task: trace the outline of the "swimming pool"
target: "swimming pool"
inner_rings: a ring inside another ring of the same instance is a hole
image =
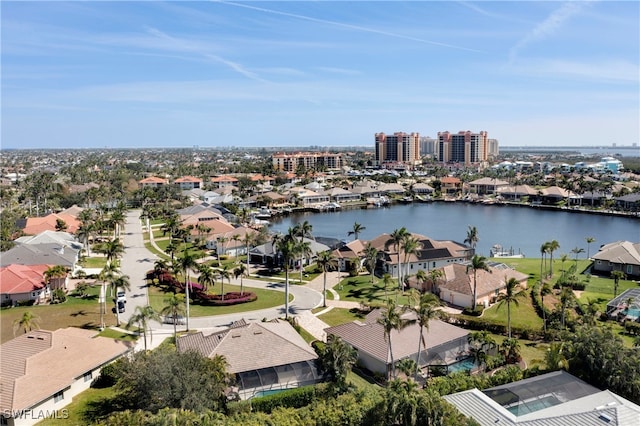
[[[470,371],[476,367],[476,365],[473,358],[469,357],[448,366],[448,372],[451,373],[458,372],[462,372],[460,371],[466,372]]]
[[[262,397],[271,395],[279,393],[290,389],[272,389],[270,390],[264,390],[256,392],[253,397]]]
[[[546,408],[557,405],[561,403],[561,401],[553,395],[547,395],[547,396],[540,398],[527,401],[522,401],[514,405],[505,407],[509,411],[514,415],[519,416],[540,410]]]
[[[635,319],[636,321],[639,317],[640,319],[640,308],[632,308],[630,309],[628,308],[622,311],[622,312],[626,317],[630,317]]]

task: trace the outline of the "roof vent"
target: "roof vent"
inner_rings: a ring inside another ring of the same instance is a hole
[[[262,334],[262,331],[260,330],[255,330],[253,334],[256,335]]]
[[[600,414],[598,418],[603,421],[607,423],[611,422],[612,418],[609,416],[603,413],[604,414]]]

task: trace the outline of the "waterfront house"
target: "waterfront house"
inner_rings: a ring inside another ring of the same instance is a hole
[[[462,190],[462,181],[455,177],[447,176],[440,179],[441,185],[441,193],[448,195],[454,195],[460,193]]]
[[[280,266],[283,260],[277,249],[272,242],[267,242],[267,243],[254,247],[249,251],[251,263],[262,264],[272,267]],[[304,237],[302,241],[309,243],[311,255],[308,259],[302,259],[302,264],[305,265],[312,263],[312,260],[316,258],[318,253],[325,251],[330,250],[330,247],[315,240]],[[295,259],[297,263],[301,259]],[[300,265],[295,265],[299,268]]]
[[[310,207],[314,205],[325,203],[329,202],[329,196],[324,194],[319,193],[306,188],[298,187],[294,187],[289,190],[290,200],[293,204],[298,204],[298,203],[304,207]]]
[[[412,322],[406,327],[400,330],[391,330],[391,349],[383,327],[378,321],[383,312],[380,308],[371,312],[361,321],[355,321],[324,329],[327,335],[337,336],[357,350],[358,356],[358,365],[372,372],[383,374],[388,378],[392,375],[391,354],[392,349],[395,362],[408,358],[417,362],[421,369],[438,368],[452,366],[468,356],[468,345],[467,338],[469,331],[440,320],[434,319],[429,322],[429,327],[423,329],[423,334],[426,345],[421,348],[420,360],[418,357],[418,345],[421,327],[415,320],[415,314],[410,312],[403,314],[403,318]]]
[[[474,273],[472,269],[468,268],[469,264],[450,264],[442,268],[443,276],[436,281],[436,288],[434,292],[438,294],[441,300],[451,305],[461,307],[472,307],[473,303],[474,281]],[[489,267],[489,271],[481,270],[476,271],[477,285],[476,283],[477,303],[487,307],[496,301],[499,294],[506,292],[506,284],[509,279],[515,278],[519,284],[521,289],[526,289],[529,276],[519,272],[503,264],[494,264]]]
[[[628,241],[617,241],[615,242],[602,245],[597,253],[591,257],[593,264],[592,268],[594,273],[609,274],[615,270],[624,272],[628,277],[640,277],[640,242],[635,243]]]
[[[496,195],[501,188],[507,187],[509,183],[505,181],[493,178],[487,177],[482,177],[484,178],[477,179],[469,183],[471,193],[474,193],[480,195]]]
[[[552,186],[542,190],[542,195],[543,203],[548,204],[554,204],[559,202],[564,201],[570,202],[571,199],[575,200],[579,198],[576,194],[571,191],[565,189],[557,186]]]
[[[401,184],[397,183],[384,183],[379,186],[379,190],[381,194],[386,195],[402,195],[406,193],[405,189]]]
[[[456,407],[464,415],[474,420],[482,426],[492,426],[496,425],[513,426],[521,425],[532,426],[556,426],[577,425],[584,426],[621,425],[640,425],[640,406],[608,390],[600,390],[562,370],[560,370],[491,388],[481,391],[476,388],[444,396],[445,400]]]
[[[534,188],[528,185],[517,185],[513,186],[502,186],[497,189],[497,194],[506,199],[518,201],[527,196],[530,199],[534,198],[538,196],[538,191]]]
[[[330,201],[339,203],[348,202],[359,201],[361,198],[361,196],[352,192],[339,187],[335,187],[324,191],[324,194],[329,196]]]
[[[640,211],[640,193],[632,193],[615,198],[615,203],[617,207],[622,209],[636,212]]]
[[[415,194],[420,195],[431,195],[434,191],[434,189],[429,185],[428,184],[419,182],[420,183],[416,183],[412,186],[412,190]]]
[[[344,272],[345,271],[350,271],[353,267],[354,264],[357,271],[363,266],[364,258],[363,250],[364,252],[365,245],[362,241],[358,239],[342,245],[331,252],[337,260],[338,271]]]
[[[89,388],[93,380],[98,377],[102,367],[131,351],[133,347],[132,343],[97,336],[97,331],[70,327],[53,331],[35,330],[19,336],[1,345],[2,361],[0,365],[0,411],[3,415],[3,424],[15,426],[24,426],[36,424],[46,416],[62,409],[71,402],[76,395]]]
[[[202,331],[185,335],[178,338],[177,347],[180,352],[194,350],[207,357],[223,356],[228,365],[227,372],[235,375],[238,395],[241,399],[247,399],[279,390],[295,388],[320,382],[322,378],[317,366],[318,355],[303,339],[288,322],[279,320],[267,322],[248,322],[242,320],[232,324],[229,328],[209,334]]]

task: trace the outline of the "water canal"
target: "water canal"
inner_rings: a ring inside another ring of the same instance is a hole
[[[587,246],[586,237],[594,237],[596,241],[590,244],[590,254],[594,254],[602,244],[622,240],[640,242],[640,222],[639,218],[600,215],[570,211],[550,210],[504,205],[489,205],[462,203],[435,202],[393,205],[388,207],[363,209],[345,209],[340,211],[319,213],[307,212],[272,219],[269,230],[285,233],[289,227],[306,220],[312,225],[314,235],[349,240],[354,237],[347,234],[356,221],[366,228],[360,235],[360,239],[371,239],[382,233],[390,233],[395,229],[405,226],[409,231],[440,240],[450,239],[461,242],[465,239],[468,226],[474,226],[478,229],[479,241],[476,248],[478,253],[487,256],[494,243],[522,252],[527,257],[540,257],[540,246],[546,241],[557,240],[561,246],[556,255],[564,253],[570,254],[574,247],[584,248],[585,252],[581,257],[586,256]]]

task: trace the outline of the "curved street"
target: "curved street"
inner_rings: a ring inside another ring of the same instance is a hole
[[[145,278],[146,272],[153,268],[154,264],[158,257],[145,247],[143,228],[140,218],[141,210],[127,211],[126,224],[122,235],[125,252],[121,260],[121,271],[130,277],[130,290],[126,292],[127,301],[125,313],[120,314],[121,324],[125,324],[138,306],[146,306],[148,302],[147,284]],[[315,321],[310,310],[322,304],[322,295],[308,284],[304,286],[298,285],[290,285],[290,294],[294,297],[289,307],[289,315],[300,318],[310,333],[318,338],[326,324],[319,320]],[[285,304],[271,308],[225,315],[218,315],[206,317],[190,317],[190,329],[200,330],[207,329],[214,329],[228,325],[233,322],[242,319],[250,321],[268,320],[285,317]],[[147,342],[149,348],[156,347],[164,338],[173,334],[173,325],[152,322],[152,342]],[[245,287],[270,289],[284,292],[284,282],[267,282],[245,278],[243,282]],[[141,348],[145,345],[141,338],[136,347]],[[239,285],[239,280],[232,278],[230,283]],[[184,330],[185,325],[178,328]]]

